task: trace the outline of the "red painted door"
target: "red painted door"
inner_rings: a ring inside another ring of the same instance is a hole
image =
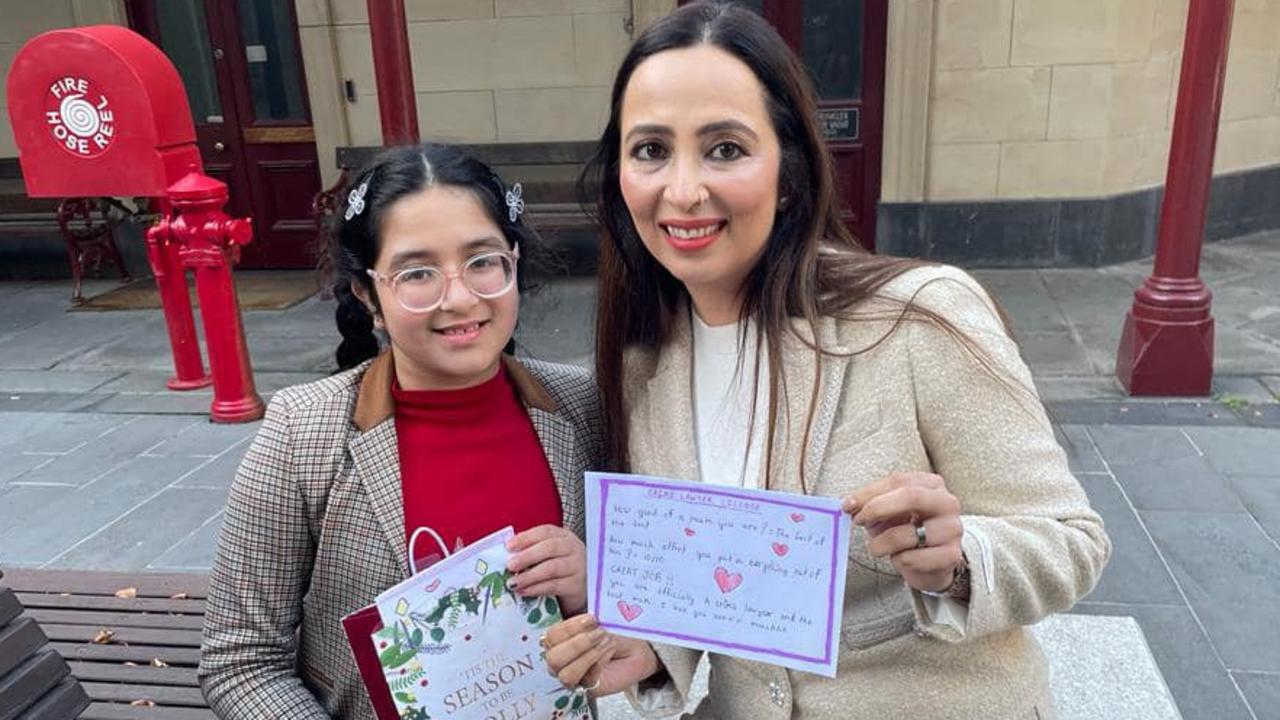
[[[131,26],[157,43],[174,63],[183,77],[207,173],[227,183],[230,191],[229,213],[254,218],[255,238],[242,254],[242,268],[298,268],[315,266],[315,230],[310,214],[311,200],[321,185],[293,0],[127,0]]]
[[[819,94],[819,118],[836,170],[845,222],[866,248],[874,250],[876,209],[880,194],[884,82],[888,0],[739,0],[735,2],[762,14],[775,27],[808,68]]]

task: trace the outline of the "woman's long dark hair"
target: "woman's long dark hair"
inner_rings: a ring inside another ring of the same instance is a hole
[[[330,236],[327,262],[337,306],[335,317],[342,340],[336,352],[338,370],[352,368],[380,352],[373,316],[352,290],[353,282],[363,287],[377,310],[381,311],[372,280],[365,271],[375,266],[381,247],[381,228],[388,209],[401,198],[438,185],[455,187],[469,191],[479,200],[487,215],[501,230],[510,247],[519,244],[520,254],[517,265],[519,292],[529,288],[526,269],[546,256],[538,236],[519,214],[511,220],[506,202],[507,186],[486,164],[454,147],[442,144],[428,143],[422,145],[398,147],[382,152],[349,183],[338,210],[339,226]]]
[[[817,122],[816,94],[805,68],[774,29],[755,12],[723,2],[694,2],[658,20],[638,37],[620,65],[612,88],[610,115],[595,155],[578,184],[585,201],[592,194],[604,235],[600,253],[596,346],[596,370],[607,417],[607,440],[611,466],[625,471],[629,466],[623,375],[623,351],[634,346],[656,351],[668,341],[677,312],[688,306],[687,290],[644,248],[620,189],[621,115],[626,89],[636,68],[647,59],[664,51],[708,44],[725,51],[749,67],[764,88],[767,111],[781,148],[778,196],[788,200],[780,204],[762,256],[743,282],[741,318],[754,320],[760,331],[769,366],[768,440],[765,463],[767,484],[772,470],[782,368],[781,341],[785,333],[795,333],[791,318],[803,318],[812,324],[822,316],[850,317],[855,307],[902,273],[930,263],[871,254],[858,243],[841,219],[834,171]],[[958,339],[990,370],[991,362],[946,319],[907,300],[895,317],[894,329],[905,319],[926,319]],[[819,362],[802,447],[806,449],[822,375]],[[827,351],[808,342],[818,361]],[[802,453],[800,482],[804,485]]]

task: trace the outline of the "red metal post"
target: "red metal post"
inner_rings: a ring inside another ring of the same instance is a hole
[[[1208,395],[1212,384],[1214,350],[1214,320],[1210,312],[1212,294],[1198,276],[1201,246],[1205,229],[1232,21],[1234,0],[1190,0],[1180,82],[1160,228],[1153,274],[1135,291],[1133,304],[1127,316],[1117,356],[1116,375],[1131,395]]]
[[[256,392],[231,270],[238,258],[239,248],[252,239],[252,225],[248,219],[232,219],[222,210],[228,199],[227,185],[194,170],[169,188],[169,197],[178,215],[157,225],[157,233],[165,233],[178,245],[182,266],[194,271],[213,380],[214,397],[211,408],[211,419],[215,422],[247,422],[263,417],[264,404]]]
[[[419,132],[404,0],[367,0],[375,73],[384,146],[412,144],[419,142]]]
[[[178,249],[158,224],[146,231],[148,259],[155,279],[168,332],[176,374],[165,383],[170,390],[190,390],[208,386],[213,378],[205,373],[184,272],[178,257]],[[162,215],[169,215],[166,202]]]

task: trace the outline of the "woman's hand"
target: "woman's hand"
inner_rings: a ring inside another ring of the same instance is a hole
[[[570,530],[554,525],[543,525],[519,533],[507,543],[507,549],[513,553],[507,564],[507,569],[515,574],[508,584],[509,588],[523,597],[552,595],[558,598],[562,612],[566,617],[580,613],[586,608],[586,553],[584,544]]]
[[[847,496],[842,508],[853,515],[853,522],[867,529],[869,536],[868,551],[876,557],[888,557],[909,586],[920,591],[941,592],[950,587],[957,571],[965,562],[961,544],[963,534],[960,501],[947,490],[943,478],[934,474],[913,472],[892,474]],[[921,533],[917,528],[923,528],[924,546],[920,545]]]
[[[597,697],[619,692],[653,675],[661,668],[656,655],[648,642],[613,635],[599,627],[594,616],[584,614],[561,622],[549,628],[542,641],[549,670],[567,689],[584,688]]]

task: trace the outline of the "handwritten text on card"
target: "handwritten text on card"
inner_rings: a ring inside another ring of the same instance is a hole
[[[838,501],[772,492],[738,490],[641,476],[588,474],[588,545],[591,603],[602,625],[620,634],[714,651],[829,675],[835,672],[835,646],[847,564],[848,518],[839,511]]]

